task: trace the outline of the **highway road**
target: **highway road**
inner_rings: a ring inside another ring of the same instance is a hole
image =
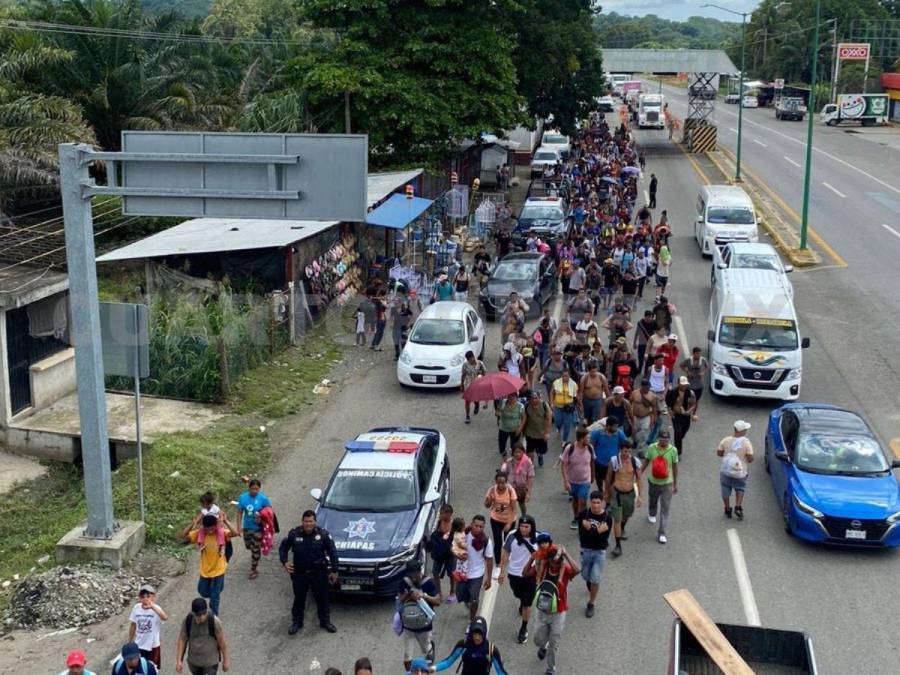
[[[752,422],[749,438],[761,454],[766,416],[775,403],[715,400],[707,393],[701,402],[700,419],[687,436],[666,546],[658,544],[643,507],[631,523],[623,557],[608,561],[594,619],[584,618],[585,585],[578,579],[569,586],[570,609],[558,664],[560,673],[660,674],[665,671],[672,615],[661,595],[668,591],[688,587],[715,620],[808,631],[814,642],[821,674],[884,675],[897,672],[894,618],[900,599],[896,579],[898,552],[839,550],[805,545],[784,534],[779,510],[761,462],[753,464],[742,523],[722,517],[715,446],[739,417]],[[347,360],[355,363],[347,380],[319,402],[303,433],[286,436],[277,422],[268,431],[286,453],[263,482],[280,516],[283,535],[313,503],[308,489],[325,485],[349,438],[372,427],[403,424],[438,427],[448,439],[452,470],[451,504],[466,518],[483,511],[482,502],[497,463],[496,427],[491,415],[482,413],[465,426],[459,393],[416,392],[398,386],[390,350],[378,353],[351,347],[352,336],[345,336]],[[871,227],[880,236],[871,245],[868,265],[840,240],[831,242],[850,265],[793,273],[801,330],[814,344],[805,352],[802,398],[848,405],[865,413],[886,439],[900,434],[896,381],[897,318],[891,297],[896,263],[876,270],[875,257],[896,243]],[[246,581],[250,560],[238,544],[223,596],[221,616],[231,648],[234,673],[321,675],[329,665],[348,672],[357,656],[370,656],[378,673],[401,674],[401,643],[391,630],[392,602],[342,602],[333,608],[334,636],[318,629],[310,606],[304,633],[289,638],[291,593],[289,580],[274,558],[263,559],[258,580]],[[671,297],[679,309],[675,327],[684,349],[696,344],[705,348],[710,262],[701,257],[690,230],[698,187],[705,179],[662,131],[638,134],[647,154],[647,170],[659,178],[658,204],[668,210],[674,231]],[[509,588],[500,587],[493,610],[491,637],[513,675],[539,675],[545,671],[532,642],[515,644],[518,616]],[[539,470],[531,510],[539,526],[577,553],[577,537],[568,527],[570,514],[558,471],[549,463]],[[195,595],[196,559],[190,555],[188,573],[166,585],[158,601],[172,616],[163,633],[164,666],[171,673],[177,625]],[[464,632],[468,612],[459,605],[439,607],[436,625],[437,655],[445,656]],[[79,633],[78,640],[94,639],[91,654],[116,651],[125,633],[124,623],[117,631]],[[485,362],[493,371],[499,348],[498,326],[490,324]],[[765,158],[748,152],[748,166],[764,173]],[[783,162],[772,187],[786,190]],[[0,657],[0,671],[25,671]],[[95,669],[103,671],[100,660],[92,656]],[[822,236],[832,240],[822,221]]]

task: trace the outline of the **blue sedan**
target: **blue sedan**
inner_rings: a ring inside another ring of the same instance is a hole
[[[782,510],[786,530],[799,538],[812,542],[869,547],[900,547],[900,487],[892,471],[900,465],[883,447],[864,419],[854,412],[826,404],[791,403],[774,410],[769,417],[766,436],[764,461]]]

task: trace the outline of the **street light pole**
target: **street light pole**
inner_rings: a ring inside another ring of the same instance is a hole
[[[748,13],[739,12],[714,4],[708,3],[700,6],[703,7],[712,7],[736,15],[741,16],[742,20],[741,29],[741,61],[739,83],[738,119],[737,132],[737,140],[735,164],[735,182],[742,182],[741,170],[742,128],[743,94],[743,86],[745,71],[745,40],[746,20]]]
[[[807,250],[808,217],[812,159],[813,137],[813,125],[815,106],[815,94],[819,45],[819,29],[821,6],[821,0],[816,0],[816,7],[812,45],[812,59],[810,77],[810,93],[808,111],[808,121],[803,195],[799,250]]]

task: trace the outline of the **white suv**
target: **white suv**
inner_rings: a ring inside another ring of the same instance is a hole
[[[544,132],[541,143],[541,148],[548,149],[556,149],[562,159],[566,159],[571,151],[571,146],[569,137],[562,134],[558,131],[553,130]]]

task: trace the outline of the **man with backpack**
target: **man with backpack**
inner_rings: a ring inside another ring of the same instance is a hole
[[[564,486],[571,498],[573,517],[571,523],[571,529],[577,529],[577,516],[585,507],[591,486],[594,480],[594,463],[595,459],[593,447],[588,441],[588,430],[580,425],[576,431],[576,441],[566,445],[560,458],[560,467]]]
[[[605,483],[610,459],[618,453],[620,446],[628,440],[615,417],[611,415],[598,421],[603,425],[590,432],[590,442],[594,450],[594,458],[595,462],[594,473],[598,488],[602,490]]]
[[[564,627],[567,609],[567,590],[569,582],[580,572],[580,568],[562,545],[554,546],[550,533],[541,533],[537,538],[538,550],[534,552],[526,565],[524,574],[536,574],[537,588],[534,603],[537,628],[533,639],[538,648],[537,656],[539,660],[548,660],[545,675],[555,675],[559,644]]]
[[[647,447],[641,467],[643,473],[649,465],[651,469],[648,479],[648,521],[652,524],[657,522],[657,513],[659,513],[658,541],[662,544],[667,544],[666,528],[672,496],[677,493],[678,455],[676,448],[670,444],[670,432],[666,427],[659,431],[657,441]]]
[[[733,425],[734,433],[722,439],[717,448],[717,455],[723,458],[720,467],[720,482],[725,516],[730,519],[732,515],[730,500],[732,489],[735,494],[735,501],[734,514],[739,520],[743,520],[744,515],[742,506],[749,470],[749,465],[754,459],[752,444],[746,437],[746,432],[752,427],[748,422],[741,420],[736,420]]]
[[[406,562],[406,576],[400,581],[397,599],[397,610],[402,628],[404,668],[409,670],[414,657],[424,654],[428,660],[433,660],[434,645],[433,640],[433,621],[435,613],[433,609],[441,604],[442,597],[439,590],[432,579],[423,577],[422,564],[418,559]]]
[[[182,622],[176,645],[176,673],[183,673],[185,656],[186,652],[189,671],[192,675],[215,675],[221,662],[223,671],[227,672],[230,667],[230,658],[222,625],[218,617],[211,613],[206,600],[202,597],[192,600],[191,612]]]
[[[134,642],[128,642],[122,647],[120,656],[113,663],[111,675],[159,675],[154,663],[142,656],[138,644]]]
[[[635,508],[641,506],[640,490],[641,476],[640,462],[634,455],[630,444],[626,443],[621,445],[619,453],[610,460],[604,488],[604,492],[614,524],[613,530],[616,544],[612,552],[613,557],[622,555],[621,542],[628,539],[625,535],[625,527]]]
[[[594,606],[605,564],[609,536],[613,526],[613,520],[607,508],[607,504],[601,491],[595,489],[590,496],[590,505],[578,515],[578,531],[581,550],[581,559],[582,573],[589,590],[589,598],[585,612],[586,618],[593,618],[595,610]]]

